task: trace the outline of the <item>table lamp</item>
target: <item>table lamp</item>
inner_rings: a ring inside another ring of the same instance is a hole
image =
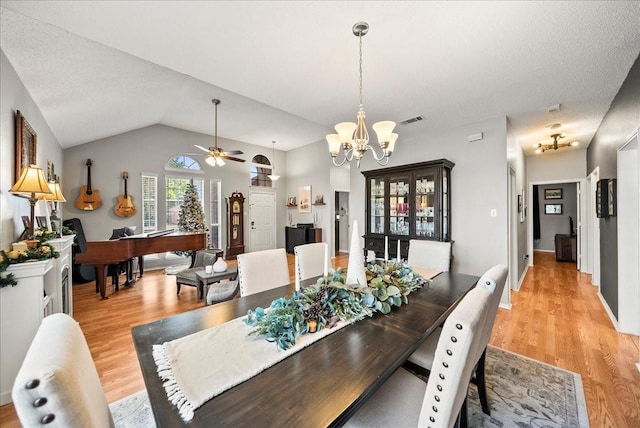
[[[66,202],[65,198],[61,191],[60,184],[56,181],[49,181],[48,186],[51,191],[51,194],[45,194],[41,195],[39,199],[43,199],[46,201],[52,201],[52,209],[50,217],[50,220],[55,233],[59,239],[62,235],[62,219],[58,216],[57,212],[58,206],[58,202]]]
[[[38,197],[44,194],[53,194],[49,187],[41,168],[35,165],[31,165],[23,170],[17,182],[11,187],[10,192],[11,193],[19,195],[27,195],[30,205],[30,221],[28,233],[28,239],[32,240],[34,237],[34,215],[35,205],[38,199]]]

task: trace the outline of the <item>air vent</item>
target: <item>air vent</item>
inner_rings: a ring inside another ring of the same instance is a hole
[[[424,117],[420,115],[415,117],[414,117],[404,120],[399,123],[402,125],[406,125],[424,120]]]

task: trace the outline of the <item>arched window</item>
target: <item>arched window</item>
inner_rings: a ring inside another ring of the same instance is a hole
[[[268,176],[272,171],[272,164],[266,156],[262,155],[257,155],[252,158],[250,171],[251,183],[252,186],[268,187],[272,187],[272,180]]]
[[[165,169],[170,170],[187,171],[191,172],[196,171],[202,171],[202,168],[199,162],[193,158],[187,155],[180,154],[171,158],[165,165]]]

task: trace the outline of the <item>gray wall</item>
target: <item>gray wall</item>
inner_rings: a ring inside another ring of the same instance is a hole
[[[0,52],[0,128],[0,249],[7,250],[11,249],[11,243],[16,241],[23,229],[21,216],[30,216],[30,207],[27,200],[10,194],[9,189],[14,185],[15,159],[15,118],[18,109],[37,133],[37,165],[43,169],[46,177],[47,161],[52,161],[55,166],[55,173],[64,177],[63,168],[63,150],[51,131],[38,108],[3,52]],[[44,215],[44,201],[37,204],[36,215]],[[61,211],[64,216],[65,204],[61,204]],[[69,195],[64,193],[68,200]]]
[[[451,220],[454,258],[451,270],[472,274],[480,275],[497,263],[508,264],[508,249],[507,234],[508,230],[507,189],[508,170],[506,137],[507,127],[505,116],[434,133],[426,130],[420,135],[406,140],[402,140],[402,127],[398,130],[400,137],[388,167],[423,161],[445,158],[455,163],[451,177],[452,216]],[[361,172],[380,168],[372,159],[371,155],[366,155],[359,169],[351,165],[351,221],[358,220],[360,234],[364,233],[365,180]],[[483,131],[484,139],[473,143],[467,142],[467,135]],[[498,216],[490,217],[490,211],[495,208]]]
[[[599,166],[599,178],[617,178],[617,150],[640,128],[640,57],[638,57],[601,123],[587,151],[587,168],[589,173]],[[617,217],[611,217],[604,219],[600,219],[600,289],[601,293],[615,317],[618,318],[618,284]]]
[[[541,235],[539,240],[534,240],[534,249],[546,251],[555,251],[555,234],[570,234],[569,216],[572,217],[574,224],[574,232],[577,225],[577,192],[575,183],[561,183],[563,184],[544,185],[534,186],[534,191],[538,191],[539,203],[538,215],[540,220],[540,231]],[[544,196],[546,189],[562,189],[562,199],[545,200]],[[562,204],[562,214],[558,215],[545,214],[545,204]]]
[[[245,163],[227,161],[224,167],[212,167],[204,162],[205,156],[193,156],[201,162],[204,172],[189,174],[164,170],[165,163],[175,155],[181,153],[197,153],[194,143],[209,148],[213,143],[213,137],[162,125],[151,126],[64,150],[64,172],[63,188],[68,200],[64,218],[78,217],[82,222],[87,239],[91,241],[109,239],[112,229],[134,224],[141,230],[142,224],[142,211],[140,207],[142,173],[158,174],[158,209],[159,229],[163,229],[166,215],[165,210],[164,180],[166,175],[205,178],[205,208],[209,203],[209,179],[218,179],[222,181],[222,197],[229,197],[233,191],[240,191],[245,197],[245,229],[248,233],[247,223],[249,206],[250,176],[250,161],[257,153],[272,158],[272,148],[263,147],[219,138],[219,145],[227,149],[242,150],[245,154],[237,156],[246,159]],[[285,154],[276,150],[276,168],[281,177],[275,184],[276,202],[277,246],[284,247],[284,234],[286,187]],[[99,190],[103,204],[98,210],[87,212],[79,209],[74,205],[81,186],[86,184],[87,176],[86,161],[89,157],[93,160],[92,175],[92,187]],[[134,197],[138,207],[137,214],[129,218],[120,218],[112,211],[118,196],[123,192],[122,171],[129,171],[128,192]],[[226,226],[225,205],[222,206],[223,217],[222,240],[226,246]],[[247,232],[245,242],[247,246],[249,237]]]

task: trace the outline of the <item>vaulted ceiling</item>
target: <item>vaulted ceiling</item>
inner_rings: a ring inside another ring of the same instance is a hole
[[[345,1],[338,2],[248,1],[127,1],[1,1],[0,46],[22,80],[64,149],[156,123],[212,135],[214,131],[212,98],[219,98],[218,136],[268,147],[276,139],[279,149],[287,150],[324,139],[337,122],[354,121],[358,105],[358,40],[350,30],[357,21],[368,21],[371,30],[363,39],[363,76],[364,104],[369,125],[379,120],[401,121],[421,114],[425,120],[409,125],[398,125],[399,144],[429,130],[444,129],[506,114],[514,137],[530,155],[535,142],[551,142],[549,125],[560,122],[567,141],[579,140],[583,149],[588,144],[640,50],[640,2],[606,1],[485,2]],[[560,104],[560,111],[549,112],[547,107]]]

